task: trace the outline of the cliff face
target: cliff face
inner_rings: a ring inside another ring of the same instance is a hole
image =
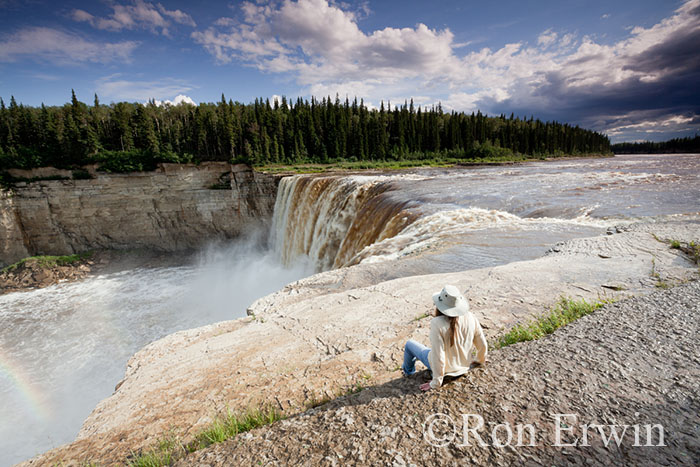
[[[23,235],[24,231],[22,227],[15,208],[15,203],[16,199],[11,192],[0,190],[0,265],[13,259],[20,259],[29,255],[29,251],[25,242],[26,240]]]
[[[273,212],[276,194],[277,179],[254,171],[247,166],[213,162],[195,165],[162,164],[157,171],[125,174],[96,174],[95,178],[86,180],[51,180],[17,184],[14,192],[1,192],[0,200],[0,264],[8,264],[30,255],[45,254],[69,254],[96,248],[129,248],[142,247],[168,251],[175,251],[196,247],[208,241],[235,237],[269,221]]]

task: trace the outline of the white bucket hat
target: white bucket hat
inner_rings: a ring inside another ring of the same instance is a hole
[[[452,317],[466,315],[469,310],[469,306],[468,302],[455,286],[451,285],[446,285],[441,291],[433,295],[433,301],[440,312],[447,316]]]

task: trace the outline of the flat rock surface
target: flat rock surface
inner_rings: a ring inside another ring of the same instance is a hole
[[[555,465],[697,465],[700,461],[699,415],[700,411],[700,351],[696,343],[700,327],[700,282],[694,281],[678,287],[610,304],[540,340],[517,344],[492,352],[485,367],[472,369],[467,375],[450,381],[440,389],[421,394],[418,385],[429,379],[427,370],[408,378],[398,378],[337,399],[302,414],[253,431],[185,457],[176,465],[340,465],[359,463],[370,465]],[[663,441],[656,426],[647,439],[647,425],[662,425]],[[524,427],[522,441],[518,446],[518,424]],[[621,442],[609,437],[615,428]],[[467,427],[475,431],[464,433],[466,414]],[[483,428],[479,429],[479,417],[483,420]],[[531,424],[533,437],[525,424]]]
[[[366,282],[378,272],[373,264],[366,275],[365,264],[319,274],[299,281],[251,305],[250,317],[172,334],[143,348],[128,361],[125,375],[112,396],[102,401],[85,421],[75,441],[30,460],[27,465],[80,464],[91,460],[101,465],[122,464],[130,453],[149,448],[168,432],[187,442],[222,412],[271,404],[288,415],[300,413],[313,401],[336,397],[357,385],[392,388],[397,382],[404,341],[411,338],[428,343],[429,320],[425,317],[432,308],[431,295],[445,284],[454,284],[468,296],[472,312],[478,316],[490,341],[504,332],[506,328],[552,306],[562,295],[577,299],[621,298],[657,290],[659,285],[673,285],[698,276],[698,268],[688,257],[662,240],[700,241],[700,226],[695,219],[631,225],[613,234],[587,239],[575,239],[560,245],[540,259],[463,272],[399,278],[371,285]],[[557,388],[552,381],[544,395],[551,398],[562,397],[574,390],[585,406],[587,393],[579,388],[588,382],[580,378],[575,389]],[[590,357],[573,345],[556,352],[571,352],[571,362]],[[523,373],[515,363],[508,372],[522,378],[543,378],[541,374]],[[610,361],[605,364],[611,378],[627,366]],[[390,418],[407,416],[415,405],[409,401],[403,411],[392,413]],[[594,345],[601,336],[598,331],[580,337]],[[656,385],[650,389],[649,404],[662,397]],[[372,423],[390,427],[388,418]],[[485,383],[473,386],[476,392],[489,385]],[[483,373],[497,375],[488,368]]]

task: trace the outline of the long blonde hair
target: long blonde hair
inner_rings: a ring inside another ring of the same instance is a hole
[[[458,316],[452,317],[448,316],[444,314],[436,307],[436,316],[445,316],[449,321],[449,339],[448,339],[450,346],[456,345],[456,333],[458,322]]]

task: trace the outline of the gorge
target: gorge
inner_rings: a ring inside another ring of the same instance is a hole
[[[140,247],[169,251],[178,251],[201,246],[212,240],[230,239],[250,231],[269,220],[275,200],[276,179],[253,171],[248,166],[211,162],[198,165],[162,164],[157,171],[116,174],[97,173],[90,167],[91,179],[71,179],[72,171],[47,168],[30,170],[10,169],[9,174],[21,180],[39,179],[37,181],[16,183],[13,191],[3,191],[0,200],[0,264],[10,264],[26,256],[41,254],[63,255],[99,248],[119,249]]]
[[[154,174],[98,175],[95,179],[38,181],[19,186],[14,196],[3,197],[3,261],[8,263],[25,254],[70,253],[90,248],[149,247],[175,251],[219,240],[219,247],[204,248],[197,265],[134,270],[0,297],[0,325],[9,331],[0,336],[2,356],[12,355],[17,368],[25,368],[36,397],[22,400],[13,384],[0,386],[4,398],[16,397],[19,412],[2,416],[18,422],[3,427],[4,451],[21,450],[12,463],[72,440],[83,418],[118,385],[113,395],[99,403],[82,425],[76,441],[38,459],[38,463],[94,458],[106,463],[119,461],[130,450],[146,446],[174,424],[190,435],[226,407],[272,401],[285,411],[301,407],[307,399],[356,383],[362,371],[372,375],[373,385],[393,377],[402,339],[426,332],[425,324],[414,319],[425,311],[425,298],[443,282],[452,281],[468,292],[472,306],[492,336],[511,323],[548,305],[561,294],[590,297],[616,289],[637,294],[652,286],[651,265],[667,280],[680,280],[696,273],[690,263],[653,237],[698,240],[699,157],[627,156],[608,159],[585,159],[478,168],[428,169],[382,173],[311,175],[276,178],[234,166],[170,167]],[[50,428],[33,441],[11,433],[30,419],[30,432],[43,423]],[[63,428],[61,407],[72,407],[77,396],[88,404],[76,411],[71,427]],[[51,372],[40,370],[50,353]],[[69,367],[81,369],[61,379]],[[44,415],[29,413],[44,406]],[[211,189],[224,183],[231,189]]]

